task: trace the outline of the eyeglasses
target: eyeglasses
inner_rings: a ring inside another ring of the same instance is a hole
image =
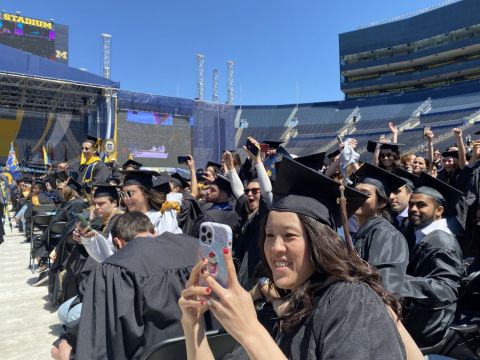
[[[252,192],[252,195],[256,195],[260,192],[260,188],[254,188],[250,189],[246,188],[248,189],[244,189],[244,194],[247,195],[251,192]]]
[[[90,147],[82,147],[80,148],[83,152],[83,150],[86,151],[93,149]]]
[[[394,156],[393,153],[380,153],[380,158],[390,158]]]
[[[124,198],[128,199],[131,198],[134,194],[134,192],[129,190],[130,191],[123,192],[125,191],[121,191],[119,192],[119,196],[120,198]]]

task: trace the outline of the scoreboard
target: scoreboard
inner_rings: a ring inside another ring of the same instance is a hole
[[[15,48],[40,56],[67,64],[68,62],[68,27],[64,25],[56,24],[51,21],[46,21],[14,14],[3,12],[0,18],[0,43]]]

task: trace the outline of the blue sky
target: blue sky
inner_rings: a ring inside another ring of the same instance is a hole
[[[112,33],[112,79],[120,82],[123,89],[167,96],[177,96],[191,98],[196,97],[196,53],[205,54],[205,100],[212,100],[212,69],[219,68],[219,93],[221,102],[226,100],[226,60],[235,60],[235,104],[273,104],[296,103],[298,82],[298,102],[338,100],[343,98],[339,83],[338,34],[353,30],[366,23],[388,19],[439,4],[441,0],[340,0],[334,1],[310,0],[306,1],[268,0],[136,0],[87,0],[75,1],[43,0],[1,1],[1,9],[11,12],[20,11],[23,15],[47,20],[53,18],[56,22],[69,25],[70,31],[69,60],[71,66],[85,68],[94,73],[101,73],[102,59],[101,32]]]

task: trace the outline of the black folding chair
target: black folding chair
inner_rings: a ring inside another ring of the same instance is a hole
[[[58,242],[62,237],[66,227],[66,222],[53,222],[48,229],[47,236],[47,243],[46,248],[48,252],[52,251],[52,249],[56,246]],[[49,267],[50,265],[50,256],[48,259]]]
[[[168,339],[154,346],[148,350],[141,356],[140,360],[173,360],[186,359],[187,357],[186,352],[185,337],[178,337],[176,338]],[[209,344],[215,359],[221,359],[226,355],[232,352],[234,348],[238,343],[231,335],[222,330],[213,330],[206,333]]]
[[[45,230],[49,225],[54,213],[56,209],[56,205],[38,205],[30,207],[30,227],[29,231],[30,237],[30,251],[29,268],[33,270],[33,243],[34,229],[35,227],[41,230]]]

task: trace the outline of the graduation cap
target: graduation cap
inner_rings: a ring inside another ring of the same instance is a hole
[[[474,131],[474,135],[480,135],[480,130],[479,130],[475,132]]]
[[[153,188],[157,191],[166,194],[170,192],[170,182],[172,179],[169,173],[165,171],[162,172],[153,176],[152,180],[153,184]]]
[[[341,150],[339,149],[337,149],[327,154],[326,157],[331,160],[337,156],[341,153]]]
[[[357,184],[362,183],[373,185],[383,191],[387,197],[388,197],[391,192],[402,187],[407,182],[398,176],[392,173],[373,165],[369,163],[365,163],[356,171],[355,175],[358,179]]]
[[[100,139],[96,137],[88,135],[85,138],[85,142],[93,143],[92,144],[92,145],[94,149],[98,148],[99,142],[100,144]]]
[[[444,210],[449,213],[454,211],[455,206],[464,194],[459,190],[436,178],[430,175],[423,171],[420,175],[420,186],[412,193],[417,194],[423,194],[433,198],[443,205],[445,207],[449,207]]]
[[[340,208],[336,201],[340,196],[339,184],[335,181],[316,171],[303,165],[292,159],[284,158],[280,163],[277,175],[276,180],[273,186],[273,193],[280,197],[271,205],[271,210],[277,211],[292,212],[308,216],[317,220],[333,228],[338,227],[341,223]],[[349,218],[368,198],[368,196],[350,187],[345,187],[345,196],[347,199],[347,213]]]
[[[189,187],[189,184],[187,179],[177,172],[176,172],[171,175],[171,181],[175,182],[175,185],[184,189]]]
[[[277,141],[267,140],[262,142],[263,144],[267,144],[269,147],[269,149],[277,149],[286,141]]]
[[[321,153],[317,153],[299,157],[295,158],[295,162],[296,161],[304,165],[317,171],[323,167],[324,163],[325,156],[325,152],[319,152]]]
[[[65,185],[71,188],[77,192],[78,194],[82,194],[83,186],[71,177],[69,177],[66,182]]]
[[[129,167],[131,167],[135,169],[135,170],[139,170],[143,165],[143,164],[134,160],[130,159],[123,163],[121,167],[123,171],[124,170],[125,170]]]
[[[109,196],[117,200],[119,199],[119,195],[118,190],[119,186],[115,185],[105,184],[94,184],[91,186],[95,187],[94,193],[93,194],[93,198],[105,197]]]
[[[123,186],[136,185],[143,186],[147,188],[153,188],[153,176],[159,174],[155,171],[149,170],[127,170],[122,172],[126,175],[124,176]]]
[[[394,152],[399,152],[399,146],[403,146],[405,144],[391,143],[381,143],[381,145],[380,149],[389,149]],[[367,151],[372,153],[375,152],[376,147],[379,142],[377,142],[369,140],[367,144]]]
[[[233,194],[231,184],[228,178],[220,174],[217,174],[215,181],[214,180],[213,184],[217,185],[219,189],[224,191],[230,195]]]
[[[417,187],[419,186],[420,182],[421,181],[419,176],[412,173],[402,168],[398,167],[397,167],[391,172],[396,175],[403,179],[406,183],[406,185],[410,187],[411,191],[412,191]]]
[[[211,167],[212,167],[218,172],[216,173],[220,173],[221,172],[221,168],[222,168],[221,164],[216,163],[209,161],[208,160],[206,167],[206,168]]]
[[[459,158],[459,154],[458,150],[454,150],[456,151],[448,151],[442,152],[442,157],[445,158],[451,157],[457,159]]]

